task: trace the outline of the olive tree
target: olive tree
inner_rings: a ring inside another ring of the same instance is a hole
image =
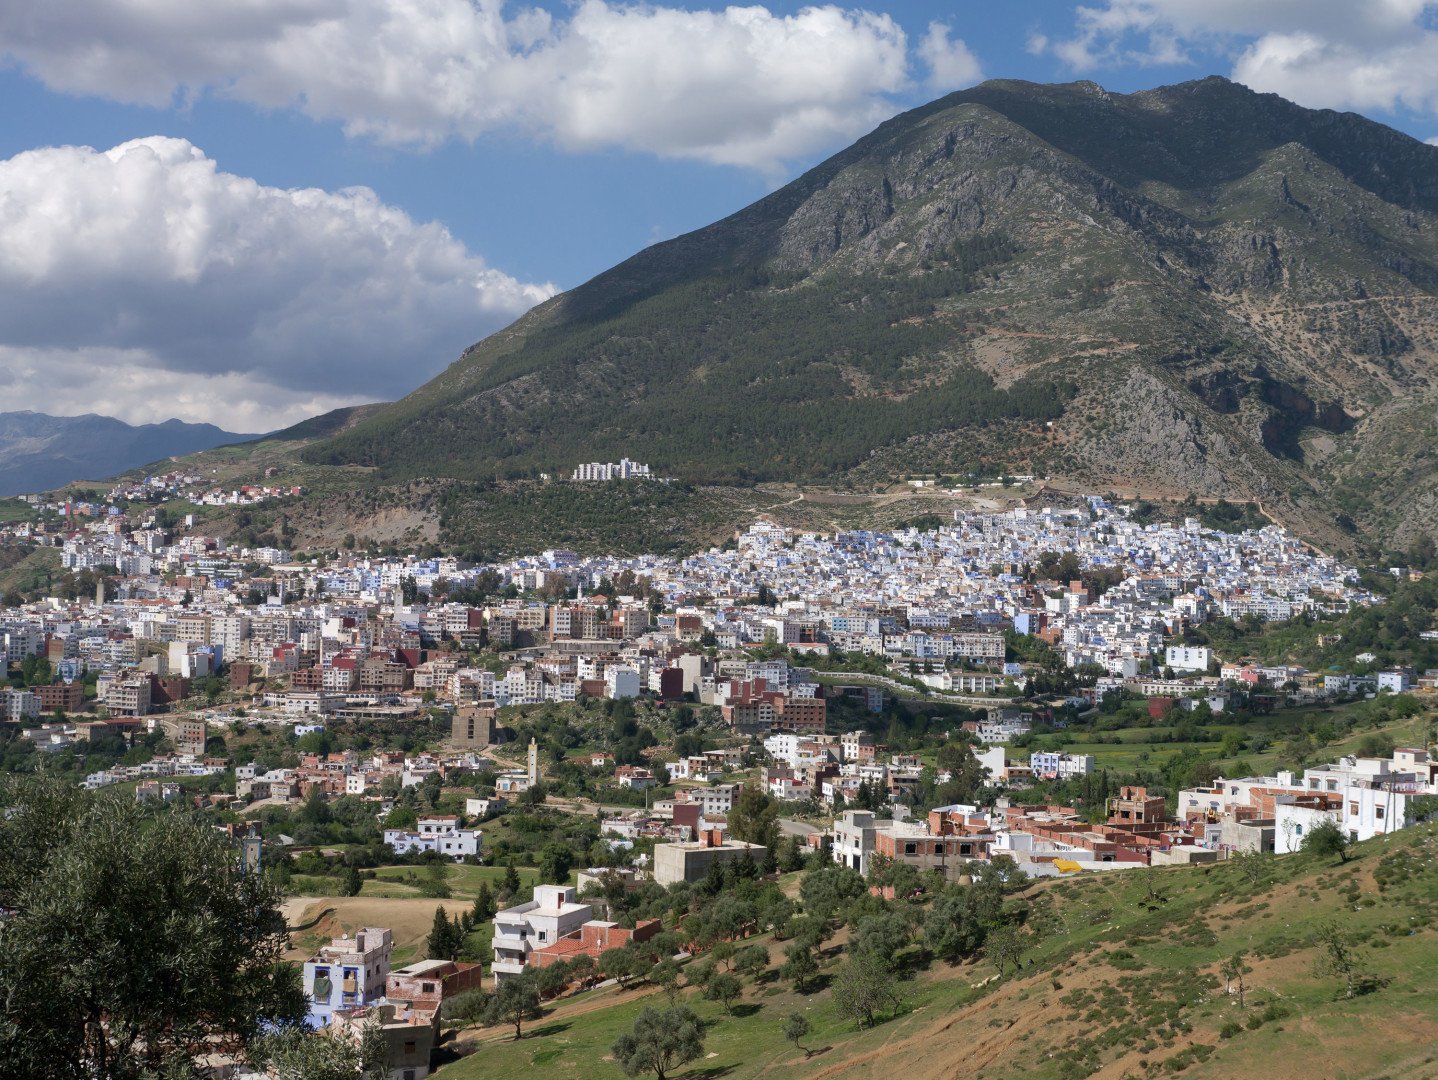
[[[296,1025],[306,1010],[296,969],[282,960],[288,941],[276,887],[256,872],[246,872],[231,840],[181,806],[152,812],[127,794],[84,792],[53,779],[0,779],[0,905],[13,912],[0,929],[0,1059],[12,1073],[37,1079],[83,1076],[103,1080],[160,1071],[187,1072],[200,1057],[221,1052],[241,1057],[264,1029]]]

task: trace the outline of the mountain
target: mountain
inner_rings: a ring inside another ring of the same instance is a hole
[[[226,444],[254,440],[260,435],[229,433],[209,424],[192,424],[173,419],[161,423],[133,426],[114,418],[91,414],[61,418],[28,411],[0,413],[0,497],[52,489],[76,480],[104,478],[141,465]]]
[[[719,223],[647,249],[473,346],[431,383],[302,452],[308,464],[368,466],[393,483],[420,477],[494,481],[627,456],[693,483],[747,484],[771,479],[873,488],[908,473],[1035,472],[1091,490],[1244,498],[1320,540],[1345,541],[1356,533],[1402,545],[1438,528],[1438,331],[1438,149],[1357,115],[1308,110],[1217,77],[1125,96],[1092,85],[991,81],[896,117],[790,184]]]

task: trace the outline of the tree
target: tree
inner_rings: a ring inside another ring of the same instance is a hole
[[[442,1018],[454,1024],[461,1030],[483,1021],[489,1008],[490,996],[480,988],[468,990],[444,999],[441,1009]]]
[[[0,1072],[41,1079],[82,1076],[104,1080],[133,1077],[146,1070],[188,1074],[197,1058],[214,1053],[241,1055],[265,1027],[297,1024],[307,1008],[294,968],[282,962],[287,936],[276,887],[263,876],[243,873],[236,848],[226,837],[183,808],[168,808],[155,815],[117,794],[84,792],[54,780],[4,777],[0,787],[0,905],[13,912],[4,924],[0,963]]]
[[[541,880],[549,883],[562,884],[567,881],[574,859],[572,850],[567,844],[552,842],[545,845],[540,854],[539,870]]]
[[[342,896],[358,896],[363,886],[363,879],[357,867],[347,866],[343,875],[341,887]]]
[[[595,978],[597,971],[597,965],[593,957],[586,954],[577,954],[569,965],[571,980],[583,987],[589,985]]]
[[[1225,992],[1232,993],[1236,987],[1238,1004],[1241,1009],[1245,1006],[1245,985],[1244,976],[1252,970],[1245,962],[1245,954],[1240,951],[1224,959],[1220,968],[1220,973],[1225,981]]]
[[[567,988],[571,980],[571,974],[568,964],[564,962],[559,962],[534,970],[533,975],[535,987],[542,999],[556,997]]]
[[[289,1027],[257,1041],[252,1050],[252,1057],[266,1065],[269,1074],[279,1080],[354,1080],[361,1069],[361,1048],[347,1038],[333,1036],[327,1032],[313,1032],[303,1027]]]
[[[522,884],[516,868],[511,864],[506,866],[500,889],[502,895],[512,898],[520,891]]]
[[[866,893],[867,888],[863,878],[858,872],[846,866],[830,863],[805,875],[800,885],[800,895],[805,912],[823,920],[831,919],[845,903]]]
[[[1326,819],[1310,829],[1301,842],[1300,850],[1322,857],[1336,855],[1341,863],[1346,863],[1350,852],[1350,838],[1337,823]]]
[[[1028,944],[1027,938],[1019,928],[1009,923],[992,930],[987,936],[984,947],[985,955],[993,962],[1001,978],[1010,964],[1017,973],[1023,953],[1027,950]]]
[[[795,1012],[791,1014],[786,1018],[782,1031],[783,1037],[794,1044],[797,1049],[804,1051],[806,1060],[811,1056],[811,1051],[801,1045],[801,1041],[810,1033],[810,1023],[803,1014]]]
[[[644,959],[633,949],[625,947],[606,949],[600,956],[598,963],[599,970],[605,977],[616,979],[622,990],[625,986],[626,979],[639,976],[644,970]]]
[[[761,845],[773,852],[779,836],[779,804],[755,784],[751,783],[745,785],[730,811],[728,818],[729,833],[735,839]]]
[[[474,926],[491,920],[496,913],[497,907],[488,881],[482,881],[476,893],[471,910],[471,918]]]
[[[732,970],[733,962],[737,950],[731,940],[720,940],[713,945],[709,952],[710,958],[717,964],[723,964],[726,971]]]
[[[732,1003],[742,994],[742,983],[738,977],[729,973],[716,973],[709,981],[705,989],[705,995],[707,999],[722,1002],[727,1012],[732,1014]]]
[[[892,971],[897,966],[897,954],[911,943],[911,934],[908,920],[897,911],[888,911],[881,914],[865,916],[858,920],[851,943],[851,950],[856,953],[868,953]]]
[[[933,906],[924,920],[924,934],[926,942],[935,955],[953,962],[975,953],[983,945],[989,926],[997,917],[996,907],[975,885],[946,892]]]
[[[638,1016],[631,1031],[620,1036],[611,1047],[612,1054],[628,1077],[652,1072],[658,1080],[666,1080],[668,1072],[700,1057],[704,1051],[702,1032],[697,1016],[687,1007],[675,1006],[662,1010],[646,1007]]]
[[[1234,852],[1230,857],[1230,861],[1250,886],[1258,887],[1266,881],[1272,856],[1257,850]]]
[[[687,985],[702,988],[707,987],[708,983],[715,975],[717,970],[711,960],[698,963],[691,963],[684,972]]]
[[[500,981],[490,999],[485,1014],[486,1022],[491,1024],[504,1023],[514,1025],[514,1040],[522,1038],[522,1025],[524,1021],[537,1018],[540,1014],[538,990],[529,972]]]
[[[886,1005],[896,1011],[901,1000],[893,987],[893,975],[886,965],[871,954],[855,953],[835,976],[832,993],[835,1006],[841,1015],[854,1020],[861,1026],[871,1026],[879,1010]]]
[[[1343,978],[1345,985],[1345,998],[1353,998],[1356,994],[1356,982],[1358,975],[1358,964],[1350,939],[1332,923],[1320,925],[1314,938],[1320,952],[1314,965],[1320,975],[1331,975]]]
[[[747,947],[739,951],[734,958],[733,969],[741,974],[756,980],[766,971],[770,964],[769,953],[765,946],[756,944]]]
[[[463,931],[459,924],[450,920],[442,905],[436,908],[431,931],[426,940],[427,957],[430,959],[455,960],[463,943]]]
[[[681,990],[680,977],[681,969],[677,962],[671,958],[667,958],[656,964],[650,971],[647,977],[650,982],[659,987],[665,992],[671,1003],[676,1003]]]
[[[793,982],[795,991],[802,993],[809,982],[818,973],[819,967],[811,947],[804,943],[796,941],[790,943],[785,952],[786,960],[780,970],[780,976]]]
[[[936,796],[944,803],[973,803],[978,801],[978,795],[988,782],[988,770],[979,763],[970,745],[965,743],[948,743],[938,751],[937,762],[938,771],[951,773],[951,778],[937,789],[943,794]]]

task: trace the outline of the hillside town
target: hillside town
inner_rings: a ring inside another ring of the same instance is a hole
[[[587,846],[542,847],[529,889],[510,882],[463,930],[481,941],[402,964],[392,960],[400,927],[369,920],[308,951],[302,962],[308,1024],[356,1044],[381,1031],[390,1075],[425,1077],[444,1038],[445,1010],[533,978],[561,997],[625,976],[614,955],[686,960],[703,949],[655,916],[624,916],[618,899],[797,867],[832,866],[889,890],[961,888],[986,872],[1025,882],[1297,852],[1326,822],[1349,844],[1391,834],[1426,816],[1438,791],[1438,765],[1424,746],[1381,743],[1270,773],[1120,770],[1105,757],[1100,720],[1164,730],[1432,695],[1438,671],[1380,667],[1359,654],[1345,670],[1316,670],[1229,653],[1194,635],[1209,626],[1334,619],[1384,602],[1350,569],[1272,526],[1232,535],[1199,525],[1138,525],[1127,507],[1094,497],[1075,507],[956,515],[936,528],[820,535],[757,522],[727,545],[681,559],[585,557],[559,549],[482,566],[447,557],[312,554],[232,545],[146,513],[65,514],[50,526],[9,526],[10,539],[56,548],[71,590],[22,603],[0,614],[0,636],[12,677],[0,692],[0,723],[11,768],[47,761],[88,792],[125,791],[140,805],[194,807],[282,880],[339,870],[312,823],[342,817],[364,854],[344,856],[357,893],[392,869],[442,882],[449,867],[515,872],[508,824],[543,806],[555,831],[582,820]],[[747,816],[762,802],[772,824],[755,833]]]

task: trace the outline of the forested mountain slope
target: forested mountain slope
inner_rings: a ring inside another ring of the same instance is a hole
[[[648,249],[476,345],[439,377],[346,431],[305,450],[309,463],[373,465],[388,477],[520,477],[628,454],[687,481],[737,483],[769,479],[880,484],[907,470],[960,473],[987,466],[1038,471],[1091,485],[1249,498],[1319,538],[1365,528],[1403,544],[1438,520],[1433,415],[1438,357],[1438,150],[1357,115],[1314,111],[1215,78],[1123,96],[1087,83],[1052,86],[992,81],[897,117],[784,188],[717,224]]]

